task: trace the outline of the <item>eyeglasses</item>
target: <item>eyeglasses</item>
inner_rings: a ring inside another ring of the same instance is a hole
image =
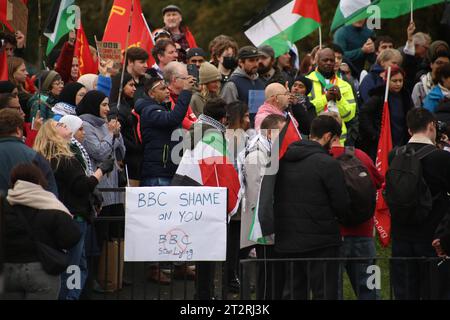
[[[56,86],[64,86],[64,81],[55,81],[53,84]]]

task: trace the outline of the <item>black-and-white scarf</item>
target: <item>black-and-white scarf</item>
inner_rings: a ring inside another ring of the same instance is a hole
[[[93,169],[88,152],[86,150],[80,142],[74,138],[72,138],[71,141],[74,144],[80,149],[81,153],[86,165],[86,169],[85,171],[87,176],[91,176],[93,173],[94,172]]]

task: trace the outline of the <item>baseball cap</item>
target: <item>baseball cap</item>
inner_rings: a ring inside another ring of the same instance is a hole
[[[166,12],[170,12],[175,11],[179,12],[181,15],[181,10],[178,6],[174,5],[169,5],[165,7],[162,10],[162,15],[164,16]]]
[[[238,53],[238,59],[244,59],[258,57],[262,55],[261,53],[256,47],[252,46],[245,46],[241,48]]]
[[[263,55],[269,58],[273,58],[275,57],[275,53],[273,48],[271,46],[267,45],[263,45],[259,47],[258,48],[258,49],[262,55]]]
[[[206,57],[207,56],[205,52],[202,48],[192,48],[187,51],[186,58],[188,60],[193,57],[196,56]]]

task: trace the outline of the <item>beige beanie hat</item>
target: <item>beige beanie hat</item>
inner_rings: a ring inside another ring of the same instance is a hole
[[[207,62],[205,62],[201,64],[199,72],[199,84],[205,84],[222,79],[222,77],[218,69],[213,65]]]

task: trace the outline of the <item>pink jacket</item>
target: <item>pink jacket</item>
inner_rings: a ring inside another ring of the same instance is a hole
[[[256,130],[260,130],[261,125],[264,120],[268,115],[275,114],[279,115],[284,116],[285,114],[274,106],[269,104],[266,101],[259,109],[255,117],[255,128]]]

